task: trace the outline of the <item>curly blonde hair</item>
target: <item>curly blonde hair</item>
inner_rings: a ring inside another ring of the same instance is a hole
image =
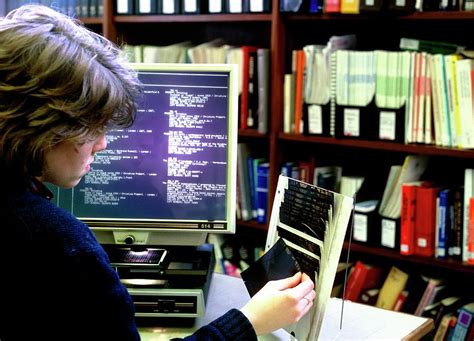
[[[140,87],[136,72],[130,69],[120,57],[120,49],[102,36],[87,29],[74,20],[45,6],[33,5],[25,5],[11,12],[4,18],[0,19],[0,151],[2,166],[19,174],[42,175],[44,152],[60,142],[67,140],[79,140],[103,133],[108,127],[127,127],[133,122]]]

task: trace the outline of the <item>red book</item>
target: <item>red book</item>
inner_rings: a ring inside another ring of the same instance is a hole
[[[328,0],[324,2],[324,12],[327,13],[340,13],[341,1],[339,0]]]
[[[415,254],[418,255],[430,257],[434,256],[435,249],[436,223],[436,200],[440,188],[436,187],[418,187],[416,191],[416,206],[415,229]]]
[[[357,302],[363,290],[375,288],[379,286],[383,280],[383,271],[381,268],[365,264],[357,260],[353,270],[349,276],[345,293],[344,299],[352,301]]]
[[[401,193],[402,197],[401,210],[400,239],[400,253],[404,255],[410,255],[414,254],[415,246],[416,211],[416,196],[417,188],[421,186],[425,187],[429,187],[431,183],[424,181],[415,181],[413,182],[403,183]]]
[[[474,198],[471,197],[469,200],[468,225],[467,231],[468,237],[467,236],[468,246],[468,252],[467,263],[470,264],[474,264]]]
[[[303,132],[302,122],[303,116],[304,89],[304,71],[306,58],[303,50],[296,50],[296,62],[295,85],[295,109],[294,107],[295,115],[295,134],[302,134]]]
[[[401,211],[400,236],[400,253],[404,255],[412,255],[414,252],[415,218],[415,214],[416,192],[417,184],[413,183],[403,183],[401,192],[402,196]]]
[[[410,293],[406,290],[403,290],[399,295],[395,303],[393,310],[396,311],[401,311],[406,300],[409,294]]]

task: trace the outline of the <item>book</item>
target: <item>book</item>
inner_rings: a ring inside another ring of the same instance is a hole
[[[181,10],[181,1],[177,0],[162,0],[162,14],[180,14]]]
[[[410,182],[408,183],[403,183],[401,192],[402,194],[401,213],[400,240],[400,253],[404,255],[410,255],[414,254],[415,238],[415,232],[416,224],[415,226],[416,210],[416,194],[417,186],[421,186],[421,182]]]
[[[203,0],[182,0],[182,14],[199,14],[204,13],[205,7],[204,9],[205,1]]]
[[[462,243],[462,258],[463,262],[467,262],[474,257],[470,254],[468,246],[469,244],[469,222],[470,202],[470,198],[474,197],[474,168],[466,168],[464,174],[464,185],[463,208],[463,218]]]
[[[266,223],[267,219],[268,201],[268,195],[269,185],[268,181],[269,175],[269,162],[264,162],[257,165],[257,170],[256,174],[257,178],[256,184],[257,218],[257,222],[262,224]]]
[[[415,245],[414,254],[423,256],[432,257],[435,253],[435,232],[437,227],[436,222],[436,199],[440,190],[440,187],[427,187],[421,186],[416,189],[416,205],[415,228]]]
[[[359,12],[359,0],[341,0],[340,3],[340,12],[343,14],[358,14]]]
[[[448,340],[472,340],[472,337],[468,339],[468,334],[473,327],[474,321],[474,302],[465,305],[460,308],[458,313],[456,325],[451,338],[448,338]]]
[[[227,1],[225,0],[208,0],[208,10],[207,12],[211,14],[220,13],[226,13],[226,7]]]
[[[270,95],[270,54],[268,48],[258,48],[257,51],[257,67],[258,101],[257,114],[256,114],[258,122],[257,125],[258,132],[264,134],[268,133],[269,104]]]
[[[349,300],[355,302],[359,301],[360,295],[364,290],[377,288],[380,284],[381,285],[384,278],[382,268],[369,264],[365,264],[361,261],[357,261],[353,270],[348,277],[344,299]]]
[[[299,340],[313,340],[317,339],[321,329],[326,308],[330,297],[337,271],[340,256],[347,228],[353,207],[353,198],[312,185],[280,174],[275,194],[268,230],[265,255],[272,252],[274,246],[281,248],[283,242],[289,252],[294,257],[295,261],[292,267],[308,274],[315,283],[316,298],[310,312],[303,317],[300,321],[285,328]],[[268,280],[283,278],[288,274],[286,270],[281,276],[273,267],[267,267],[266,271],[271,275]],[[247,287],[247,282],[252,280],[246,277],[246,273],[251,272],[252,266],[241,274]],[[288,261],[288,255],[284,257]],[[253,283],[252,288],[256,288]]]
[[[283,122],[283,133],[293,133],[295,124],[294,123],[295,118],[294,113],[295,97],[294,99],[295,93],[295,73],[284,74],[283,105],[284,105]]]
[[[445,289],[445,285],[442,279],[434,278],[430,278],[423,294],[413,315],[421,316],[424,309],[428,306],[435,302],[439,296],[441,291]]]
[[[248,161],[250,157],[250,149],[248,144],[244,143],[238,143],[237,162],[237,179],[238,183],[237,184],[239,191],[239,195],[237,199],[240,209],[241,219],[245,221],[252,219],[252,208],[250,178],[250,173]]]
[[[452,189],[446,188],[440,191],[438,196],[439,200],[438,211],[437,235],[436,252],[435,254],[436,258],[443,259],[447,257],[449,253],[450,238],[450,232],[452,229],[452,225],[454,214],[453,200]]]
[[[467,240],[468,248],[468,256],[467,263],[472,265],[473,263],[474,265],[474,197],[471,197],[469,200],[468,226],[467,231],[468,236]]]
[[[381,289],[377,300],[376,307],[384,309],[392,310],[400,294],[404,289],[406,285],[409,275],[393,265]]]
[[[157,1],[147,0],[136,0],[135,7],[137,13],[135,14],[159,14],[161,10],[162,9],[158,7],[158,3]]]
[[[294,101],[295,99],[294,110],[294,118],[295,134],[302,134],[303,130],[302,124],[303,120],[303,111],[304,95],[305,69],[306,59],[305,55],[304,50],[300,49],[301,50],[295,50],[293,55],[295,60],[295,94]]]
[[[446,340],[449,330],[454,328],[456,324],[457,318],[453,313],[448,313],[442,317],[440,324],[436,330],[436,332],[433,340],[436,341],[441,341]]]
[[[127,15],[134,14],[134,6],[135,4],[133,0],[116,0],[116,4],[115,8],[116,10],[116,14],[121,15]],[[88,14],[89,17],[89,7],[86,1],[84,8],[85,6],[85,10]]]
[[[404,50],[420,51],[435,54],[448,54],[461,53],[466,48],[463,46],[461,46],[451,43],[428,40],[413,39],[402,37],[400,40],[399,49]]]
[[[249,3],[249,12],[252,13],[257,13],[270,12],[271,10],[271,0],[250,0]]]
[[[257,47],[253,46],[245,45],[241,47],[242,55],[242,91],[240,99],[240,129],[255,128],[257,127],[255,118],[257,111],[258,99],[257,70]]]
[[[463,240],[462,236],[463,230],[463,207],[464,203],[463,199],[464,191],[464,186],[457,186],[454,188],[453,211],[453,219],[451,227],[449,240],[450,242],[448,249],[449,256],[457,259],[461,259],[462,255],[462,244]]]
[[[470,302],[470,298],[467,296],[460,297],[458,296],[449,296],[440,300],[440,306],[437,312],[436,316],[433,317],[435,327],[439,327],[441,324],[444,316],[448,314],[452,315],[461,307],[466,304]]]
[[[406,301],[409,294],[409,292],[408,290],[405,290],[401,291],[396,300],[393,309],[395,311],[401,311]]]

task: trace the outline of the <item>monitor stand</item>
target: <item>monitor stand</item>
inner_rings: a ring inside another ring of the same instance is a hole
[[[177,318],[183,318],[192,319],[204,316],[207,297],[215,264],[215,257],[212,244],[203,244],[199,246],[147,246],[103,245],[110,258],[111,264],[116,270],[129,292],[134,302],[137,317],[144,318],[154,318],[158,318],[166,324]],[[167,318],[173,318],[167,322]]]

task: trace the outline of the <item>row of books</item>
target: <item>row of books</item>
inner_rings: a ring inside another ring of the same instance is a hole
[[[135,15],[158,14],[176,15],[179,14],[195,14],[240,13],[256,13],[271,12],[271,0],[116,0],[116,13],[120,15]]]
[[[389,166],[387,175],[379,169],[366,170],[372,174],[351,174],[338,165],[323,164],[318,165],[316,159],[284,162],[281,166],[281,174],[295,178],[344,195],[356,197],[354,220],[353,239],[358,242],[399,251],[402,255],[416,255],[441,259],[450,258],[461,260],[467,264],[474,264],[474,199],[474,169],[464,169],[463,180],[457,183],[451,178],[442,183],[440,179],[431,179],[430,170],[436,166],[429,167],[430,161],[429,157],[418,155],[406,155],[403,164]]]
[[[267,13],[271,12],[271,0],[116,0],[114,2],[115,13],[119,15],[153,15],[164,14],[168,15],[185,14],[208,14],[241,13]],[[68,15],[82,18],[89,17],[103,16],[103,0],[38,0],[34,1],[30,0],[6,0],[6,5],[4,9],[0,6],[1,14],[29,3],[39,3],[44,5],[53,7]]]
[[[246,143],[238,143],[237,188],[237,218],[244,221],[255,220],[259,223],[265,224],[268,218],[269,164],[268,160],[263,157],[259,157],[252,153],[250,146]]]
[[[375,209],[367,210],[364,206],[365,202],[356,203],[355,212],[354,240],[376,246],[383,246],[399,252],[403,255],[416,255],[441,259],[450,258],[461,260],[467,264],[474,264],[473,250],[474,227],[473,214],[474,205],[471,199],[474,195],[474,174],[472,169],[465,169],[462,183],[421,180],[428,164],[428,159],[420,156],[407,156],[403,165],[395,165],[391,166],[380,205],[376,205]],[[388,192],[392,193],[391,198],[387,198]]]
[[[393,266],[389,269],[381,266],[361,261],[356,261],[349,274],[344,293],[344,299],[371,305],[384,309],[392,310],[432,318],[435,325],[434,340],[472,340],[474,333],[474,298],[471,292],[463,292],[464,289],[446,279],[418,273],[409,272]]]
[[[192,63],[237,64],[239,69],[239,92],[240,96],[239,103],[239,129],[254,129],[263,134],[268,132],[269,105],[270,99],[270,58],[269,49],[251,45],[235,46],[227,44],[221,38],[194,46],[189,42],[182,42],[165,46],[139,45],[126,45],[122,48],[126,57],[130,62],[163,63]]]
[[[83,13],[87,16],[98,16],[103,14],[103,0],[34,0],[36,1],[28,0],[5,0],[0,2],[0,15],[3,15],[23,5],[30,4],[39,4],[53,8],[72,17],[79,17]]]
[[[397,141],[403,143],[420,143],[459,148],[474,148],[474,116],[473,105],[474,61],[462,46],[440,43],[439,48],[417,40],[402,38],[401,45],[407,51],[354,51],[355,38],[351,36],[331,37],[327,45],[308,45],[299,50],[293,50],[292,72],[284,76],[284,132],[299,134],[305,133],[309,134],[375,140]],[[433,53],[411,50],[415,48],[436,51],[458,51],[463,53]]]
[[[407,0],[403,1],[393,0],[308,0],[299,1],[285,0],[280,0],[279,4],[281,12],[305,13],[335,13],[350,14],[369,13],[390,11],[391,12],[437,11],[455,11],[464,10],[468,11],[474,9],[473,4],[470,0],[459,1],[455,0]]]
[[[411,182],[402,184],[402,206],[400,234],[400,253],[406,255],[415,254],[425,256],[434,256],[440,259],[448,257],[453,257],[461,259],[469,264],[474,264],[474,169],[465,169],[464,186],[443,186],[425,181]]]

